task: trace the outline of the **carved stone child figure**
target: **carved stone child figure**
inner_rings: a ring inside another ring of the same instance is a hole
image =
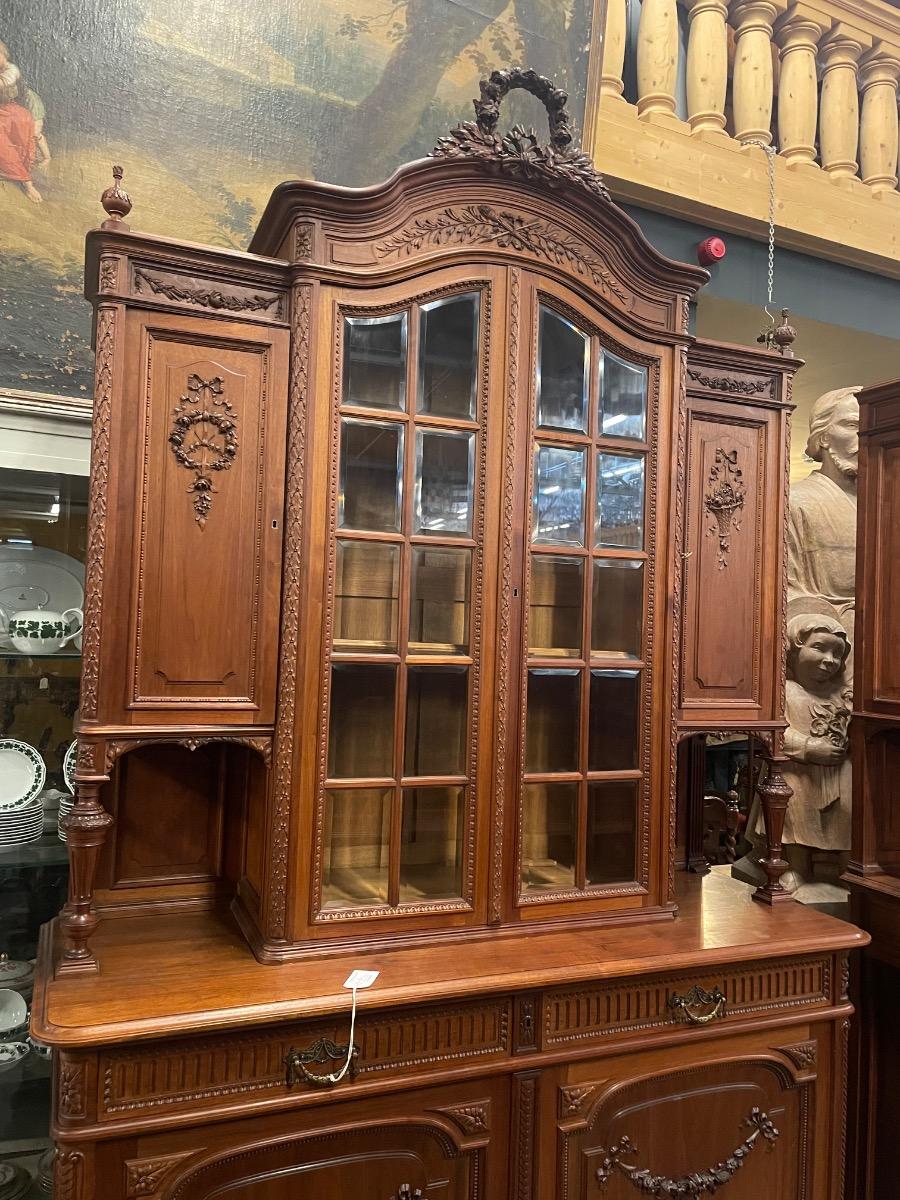
[[[816,882],[835,883],[850,845],[851,773],[848,752],[848,728],[851,712],[852,693],[845,679],[844,668],[851,647],[846,633],[838,619],[823,614],[799,614],[788,622],[786,713],[789,726],[785,733],[784,750],[791,761],[782,773],[794,792],[787,809],[783,839],[785,856],[790,863],[798,884]]]

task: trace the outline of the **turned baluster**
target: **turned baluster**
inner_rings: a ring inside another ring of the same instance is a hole
[[[722,133],[726,122],[724,111],[727,85],[727,35],[726,26],[727,6],[720,0],[689,0],[689,16],[690,26],[687,59],[686,82],[688,114],[692,132]]]
[[[862,106],[860,128],[860,163],[862,179],[874,192],[893,191],[897,186],[898,140],[897,95],[900,78],[900,60],[879,44],[860,59],[859,79],[862,96]]]
[[[62,822],[69,851],[70,866],[68,898],[59,918],[59,926],[64,939],[63,952],[57,968],[59,973],[97,971],[97,961],[87,943],[99,923],[93,907],[93,892],[99,856],[113,818],[103,807],[99,800],[100,785],[109,777],[93,773],[91,778],[85,781],[80,767],[76,772],[76,803]]]
[[[638,34],[637,58],[638,108],[640,116],[674,115],[676,106],[675,92],[678,54],[678,24],[675,0],[644,0],[641,10]]]
[[[820,112],[820,145],[822,166],[836,179],[849,179],[856,175],[859,132],[859,110],[857,86],[858,61],[864,47],[859,35],[842,24],[837,24],[819,43],[819,57],[822,73]]]
[[[733,102],[735,137],[742,142],[761,142],[767,146],[771,141],[771,126],[773,95],[772,43],[773,26],[778,10],[770,0],[748,0],[734,8],[734,19],[736,42],[733,81]]]
[[[764,903],[773,904],[792,899],[779,880],[789,866],[782,853],[782,836],[788,804],[793,794],[793,790],[784,778],[782,772],[783,765],[788,761],[780,747],[765,754],[767,769],[756,785],[761,803],[767,847],[765,857],[759,861],[768,878],[766,884],[758,886],[752,897]]]
[[[816,58],[816,49],[824,28],[794,5],[777,27],[777,39],[780,55],[780,72],[778,102],[778,139],[780,156],[791,166],[815,164],[818,97]]]
[[[621,98],[624,88],[623,75],[626,40],[627,0],[608,0],[607,14],[604,38],[600,93],[602,98]]]

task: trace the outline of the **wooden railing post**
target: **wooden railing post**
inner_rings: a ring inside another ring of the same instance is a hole
[[[665,115],[674,116],[676,107],[675,92],[679,43],[676,0],[643,0],[638,31],[637,57],[638,111],[641,116],[647,117]]]
[[[622,97],[624,86],[623,79],[626,35],[627,0],[608,0],[604,39],[600,93],[602,99]]]
[[[780,73],[778,99],[778,146],[781,157],[791,166],[815,165],[818,99],[816,49],[825,27],[816,21],[803,4],[794,4],[777,24],[776,37],[780,53]]]
[[[768,145],[771,141],[771,125],[773,94],[772,44],[773,24],[780,10],[772,0],[744,0],[735,7],[733,16],[736,40],[733,85],[733,100],[735,136],[741,142],[758,141]]]
[[[897,187],[898,140],[897,92],[900,79],[900,60],[896,51],[879,43],[860,59],[859,80],[862,97],[862,107],[860,129],[860,163],[862,180],[875,192],[892,191]]]
[[[704,132],[718,134],[724,131],[726,121],[724,112],[727,86],[727,37],[726,26],[727,8],[723,0],[687,0],[690,27],[687,57],[686,80],[688,115],[693,134]]]
[[[858,60],[864,49],[863,35],[839,22],[825,36],[819,44],[819,58],[822,74],[820,113],[820,144],[822,165],[836,180],[853,178],[857,173],[857,157],[859,137],[859,109],[857,85]]]

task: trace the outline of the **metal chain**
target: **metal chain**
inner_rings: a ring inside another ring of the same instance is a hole
[[[775,146],[754,139],[744,144],[760,147],[766,154],[768,161],[769,204],[768,209],[768,267],[767,290],[767,306],[773,304],[774,278],[775,231],[776,203],[776,184],[775,161],[777,153]],[[765,307],[770,319],[774,324],[774,316]]]

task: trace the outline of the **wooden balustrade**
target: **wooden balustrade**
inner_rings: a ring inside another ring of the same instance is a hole
[[[692,134],[720,140],[730,137],[742,143],[775,143],[780,158],[791,167],[822,168],[832,180],[846,184],[859,179],[875,193],[896,191],[898,184],[898,89],[900,85],[900,9],[896,14],[896,31],[884,28],[894,20],[888,9],[879,10],[879,31],[892,37],[874,36],[861,15],[858,27],[840,19],[847,13],[847,4],[832,8],[826,0],[642,0],[636,38],[627,32],[627,0],[609,0],[601,84],[602,102],[635,102],[642,119],[676,120],[676,83],[680,56],[685,59],[687,111],[680,113]],[[637,94],[623,99],[626,62],[635,57]],[[677,3],[687,12],[687,39],[680,35]]]

